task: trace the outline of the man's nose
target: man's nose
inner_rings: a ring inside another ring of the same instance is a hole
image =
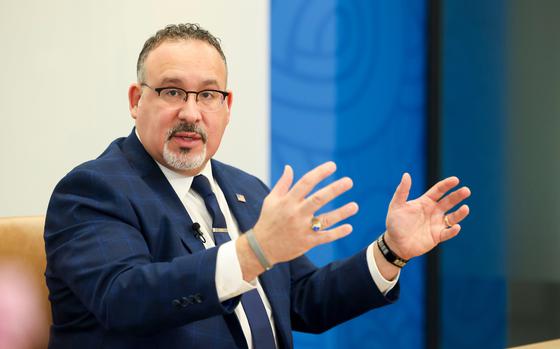
[[[196,95],[189,94],[186,101],[183,104],[179,112],[178,117],[183,120],[189,123],[194,123],[198,121],[202,118],[202,115],[196,101]]]

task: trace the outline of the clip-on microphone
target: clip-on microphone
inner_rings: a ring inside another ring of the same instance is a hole
[[[193,235],[204,243],[206,243],[206,240],[203,234],[200,229],[200,224],[196,222],[192,224],[193,234]]]

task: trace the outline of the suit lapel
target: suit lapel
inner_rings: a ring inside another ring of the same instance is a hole
[[[129,162],[140,174],[149,187],[154,191],[154,195],[159,198],[161,202],[166,208],[166,213],[172,218],[173,222],[177,222],[177,228],[175,232],[180,238],[187,249],[192,253],[206,249],[201,241],[192,234],[192,221],[181,201],[156,163],[146,151],[136,136],[134,128],[132,132],[126,139],[123,144],[123,151]]]
[[[238,224],[240,232],[245,232],[253,227],[256,222],[260,208],[255,211],[255,203],[250,201],[251,196],[249,192],[250,188],[243,187],[236,182],[230,179],[225,172],[222,165],[218,162],[211,159],[212,173],[219,185],[226,199],[229,208],[236,220]]]

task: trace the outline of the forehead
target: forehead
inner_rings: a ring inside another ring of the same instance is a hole
[[[227,75],[225,63],[216,49],[211,45],[203,41],[197,40],[175,40],[171,41],[165,41],[152,50],[146,58],[144,65],[145,77],[148,82],[157,83],[164,81],[171,81],[178,82],[184,85],[195,85],[204,82],[211,81],[215,81],[221,88],[225,88]]]

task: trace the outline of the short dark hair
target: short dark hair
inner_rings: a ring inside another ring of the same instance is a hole
[[[227,67],[226,58],[221,48],[219,39],[214,36],[208,31],[204,29],[197,24],[186,23],[184,24],[176,24],[168,25],[164,28],[158,31],[144,43],[144,45],[139,55],[137,63],[137,76],[138,82],[144,82],[144,63],[149,53],[165,41],[188,40],[198,40],[206,42],[214,47],[219,53]]]

